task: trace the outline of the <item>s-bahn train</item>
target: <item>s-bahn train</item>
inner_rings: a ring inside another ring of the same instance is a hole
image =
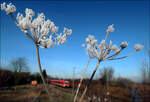
[[[52,84],[64,87],[71,87],[71,85],[69,81],[61,80],[49,80],[49,83]]]

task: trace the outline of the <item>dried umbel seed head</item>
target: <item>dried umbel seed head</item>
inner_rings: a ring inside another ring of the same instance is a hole
[[[123,49],[127,47],[128,45],[128,43],[126,42],[122,42],[120,45],[121,48]]]
[[[16,12],[16,7],[11,3],[9,3],[6,7],[6,5],[5,1],[2,5],[1,3],[1,10],[4,10],[7,14],[11,14],[15,12]]]
[[[114,32],[114,30],[115,30],[113,26],[115,26],[113,24],[107,27],[109,28],[106,30],[107,34],[110,33]]]
[[[6,3],[4,1],[2,5],[1,3],[1,10],[6,10]]]
[[[39,47],[44,48],[46,48],[51,47],[55,45],[59,45],[65,43],[68,35],[69,37],[72,33],[72,29],[69,29],[64,27],[64,29],[62,33],[58,34],[58,27],[50,20],[45,20],[46,17],[45,16],[43,13],[37,14],[39,15],[35,18],[32,17],[35,15],[35,14],[33,10],[28,8],[26,8],[25,12],[25,16],[22,15],[24,14],[18,13],[16,19],[14,18],[16,17],[11,16],[13,19],[15,23],[21,30],[22,31],[27,35],[28,35],[28,38],[32,40],[35,44],[39,45]],[[15,12],[16,11],[16,7],[13,5],[11,3],[6,6],[6,5],[5,1],[2,5],[1,3],[1,10],[4,10],[7,14],[11,14]],[[31,35],[27,33],[30,31],[31,33]]]
[[[117,52],[119,52],[119,47],[118,49],[117,45],[113,45],[112,47],[112,51]]]
[[[134,48],[135,48],[136,51],[139,51],[144,48],[143,46],[139,44],[135,44]]]
[[[95,37],[93,35],[89,35],[88,38],[90,41],[94,40]]]

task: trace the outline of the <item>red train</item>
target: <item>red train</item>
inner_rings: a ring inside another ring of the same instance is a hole
[[[69,81],[61,80],[49,80],[49,83],[53,84],[64,87],[71,87],[71,85]]]

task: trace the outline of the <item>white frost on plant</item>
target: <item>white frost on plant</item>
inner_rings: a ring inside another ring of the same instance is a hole
[[[1,10],[6,10],[6,3],[4,1],[2,5],[1,3]]]
[[[23,15],[21,14],[17,14],[18,25],[21,29],[22,30],[29,30],[31,27],[31,20],[27,17],[23,17]]]
[[[121,49],[119,49],[117,45],[113,44],[115,45],[112,45],[112,41],[110,39],[109,43],[106,42],[107,40],[108,33],[115,31],[114,30],[113,24],[109,26],[107,30],[107,34],[106,35],[105,40],[101,40],[101,41],[99,44],[98,42],[93,35],[90,35],[85,39],[86,45],[84,43],[83,48],[85,48],[87,52],[87,53],[90,58],[96,58],[100,61],[108,60],[112,60],[126,58],[127,56],[122,57],[118,58],[115,57],[117,56],[121,53],[124,48],[128,47],[128,43],[125,41],[120,44]],[[138,51],[142,49],[143,47],[142,45],[138,44],[137,43],[134,47],[136,51]],[[128,56],[132,55],[133,54],[129,54]],[[113,53],[114,52],[116,53]],[[114,54],[111,54],[112,53]]]
[[[98,42],[93,35],[90,35],[85,39],[86,45],[85,44],[81,45],[84,47],[82,48],[86,48],[87,53],[90,58],[96,58],[100,60],[102,58],[103,60],[106,56],[107,57],[108,54],[110,54],[112,43],[112,42],[111,40],[107,46],[105,44],[105,40],[102,40],[99,45]]]
[[[34,15],[35,14],[33,10],[31,9],[26,8],[25,13],[26,15],[29,19],[33,19],[32,18]]]
[[[88,37],[89,41],[95,40],[94,39],[95,37],[93,35],[89,35]]]
[[[118,49],[117,45],[113,45],[112,47],[112,51],[117,52],[119,52],[119,47]]]
[[[45,15],[43,13],[39,13],[41,14],[38,14],[38,17],[34,19],[32,23],[32,27],[36,29],[44,24],[45,19]]]
[[[104,46],[105,42],[105,41],[106,40],[102,40],[99,46],[101,50]]]
[[[93,39],[92,41],[91,39],[91,44],[92,46],[96,46],[97,40]]]
[[[108,33],[111,33],[115,31],[113,30],[115,30],[113,26],[115,26],[113,24],[107,27],[109,28],[105,31]]]
[[[129,44],[125,41],[126,42],[122,42],[120,45],[121,48],[123,49],[127,47],[128,45]]]
[[[111,39],[110,41],[106,48],[109,49],[111,49],[112,43]]]
[[[4,10],[7,14],[11,14],[15,12],[16,12],[16,7],[11,3],[10,2],[7,6],[5,2],[4,1],[2,5],[1,3],[1,10]]]
[[[72,29],[67,29],[69,28],[64,27],[63,33],[58,34],[59,27],[55,26],[54,22],[52,22],[52,21],[48,19],[49,20],[45,20],[45,15],[43,13],[39,13],[37,17],[38,18],[33,18],[35,14],[35,13],[32,9],[26,8],[25,11],[25,16],[22,15],[24,14],[19,13],[17,14],[16,21],[14,21],[18,24],[17,25],[23,32],[27,34],[30,31],[32,35],[31,36],[37,45],[38,45],[42,48],[46,48],[51,47],[55,45],[59,45],[65,43],[67,40],[67,36],[70,36],[72,33]],[[2,5],[1,3],[1,10],[4,10],[7,14],[11,14],[15,12],[16,11],[16,7],[10,3],[10,4],[7,5],[7,8],[6,5],[5,1]]]
[[[64,29],[63,33],[67,35],[71,35],[72,33],[72,29],[67,29],[69,28],[64,27]]]
[[[135,44],[134,48],[135,48],[136,51],[139,51],[144,48],[143,46],[139,44]]]

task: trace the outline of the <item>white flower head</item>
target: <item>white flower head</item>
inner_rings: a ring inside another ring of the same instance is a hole
[[[56,34],[58,31],[58,27],[55,26],[51,28],[51,32],[54,34]]]
[[[125,41],[126,42],[122,42],[120,45],[121,48],[123,49],[127,47],[128,45],[129,44]]]
[[[102,48],[104,47],[105,41],[106,40],[102,40],[99,46],[99,48],[103,49]]]
[[[119,47],[118,49],[117,45],[113,45],[112,47],[112,51],[117,52],[119,52]]]
[[[44,13],[39,13],[38,16],[39,19],[45,20],[45,16]]]
[[[89,40],[90,41],[94,40],[95,37],[92,35],[90,35],[88,36]]]
[[[32,27],[36,29],[36,27],[37,29],[39,25],[40,26],[39,20],[37,18],[33,20],[32,23]]]
[[[135,44],[134,48],[135,48],[136,51],[139,51],[144,48],[143,46],[139,44]]]
[[[16,18],[19,23],[23,18],[24,18],[22,14],[20,13],[18,13]]]
[[[25,13],[27,18],[28,16],[30,20],[31,18],[32,20],[32,18],[34,15],[35,14],[33,10],[31,9],[26,8]]]
[[[70,35],[72,34],[72,29],[67,29],[69,28],[64,27],[64,29],[63,33],[69,36]]]
[[[45,21],[45,15],[42,13],[38,14],[38,17],[33,20],[32,25],[33,28],[37,28],[43,25]]]
[[[28,19],[30,18],[24,17],[26,18],[21,18],[21,15],[20,18],[18,16],[18,20],[19,19],[23,19],[17,22],[20,23],[18,25],[22,30],[26,30],[30,29],[31,25],[31,20]]]
[[[96,46],[97,40],[93,39],[91,42],[91,44],[92,46]]]
[[[4,1],[2,5],[1,3],[1,10],[6,10],[6,3]]]
[[[46,35],[50,32],[50,28],[51,22],[48,18],[48,20],[44,22],[44,23],[41,27],[41,31],[40,31],[42,35]]]
[[[35,14],[33,10],[28,8],[26,8],[25,12],[25,16],[22,15],[24,14],[18,13],[15,21],[14,19],[13,19],[19,28],[27,35],[28,35],[28,31],[29,29],[32,35],[30,37],[34,38],[30,40],[35,40],[32,42],[34,42],[40,46],[42,48],[47,48],[55,45],[59,45],[66,42],[67,40],[67,36],[71,35],[72,33],[72,29],[64,28],[64,32],[59,34],[57,34],[56,33],[58,32],[58,28],[59,27],[55,26],[54,22],[52,22],[52,21],[48,19],[49,20],[45,20],[45,15],[42,13],[38,14],[37,18],[36,18],[32,20],[32,19]],[[4,10],[7,14],[11,14],[15,12],[16,11],[16,7],[12,4],[11,3],[7,5],[6,5],[5,1],[2,5],[1,3],[1,10]],[[55,37],[53,34],[55,34],[57,35]],[[12,17],[13,18],[13,14]]]
[[[108,33],[110,33],[111,31],[111,33],[115,31],[113,30],[115,30],[113,26],[115,25],[113,24],[111,25],[109,25],[107,30],[105,31]]]
[[[16,12],[16,7],[11,3],[8,4],[6,8],[6,4],[5,1],[2,5],[1,3],[1,10],[4,10],[7,14],[11,14],[15,12]]]
[[[72,33],[72,29],[68,29],[67,34],[67,35],[71,35]]]

